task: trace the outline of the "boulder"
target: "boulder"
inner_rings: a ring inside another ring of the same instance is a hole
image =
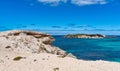
[[[70,52],[67,56],[67,57],[78,58],[75,56],[71,53]]]

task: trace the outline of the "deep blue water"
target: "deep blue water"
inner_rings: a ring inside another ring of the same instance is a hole
[[[65,50],[69,53],[71,53],[75,55],[75,57],[76,55],[78,59],[91,60],[102,60],[111,61],[120,62],[120,37],[110,38],[94,39],[85,39],[69,38],[63,38],[63,36],[52,36],[55,38],[55,42],[54,40],[53,45],[57,46],[64,50]]]

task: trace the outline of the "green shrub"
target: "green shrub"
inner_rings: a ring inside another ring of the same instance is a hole
[[[18,61],[24,57],[19,56],[17,57],[16,57],[12,60],[17,61]]]
[[[58,66],[57,68],[52,69],[55,71],[59,70]]]
[[[7,46],[4,48],[11,48],[11,46]]]

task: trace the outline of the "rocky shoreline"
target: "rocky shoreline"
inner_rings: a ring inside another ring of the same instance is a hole
[[[105,35],[97,34],[67,34],[69,35],[65,35],[64,38],[105,38],[106,36]]]
[[[66,51],[63,50],[57,47],[51,45],[51,44],[54,40],[53,36],[52,38],[51,35],[38,32],[30,31],[14,30],[11,31],[1,32],[0,33],[0,49],[1,51],[5,49],[7,51],[11,51],[17,53],[39,53],[37,54],[42,53],[48,53],[53,54],[60,55],[64,57],[67,56],[71,56],[76,57],[71,54],[71,53],[67,55]]]
[[[46,34],[38,32],[30,31],[12,30],[13,31],[0,32],[0,71],[120,71],[120,63],[104,61],[98,60],[100,61],[90,61],[80,60],[76,59],[76,57],[70,53],[68,54],[63,50],[57,47],[51,45],[51,43],[55,40],[48,34]]]

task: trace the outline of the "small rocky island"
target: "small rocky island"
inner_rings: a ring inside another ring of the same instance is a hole
[[[105,35],[97,34],[70,34],[63,36],[66,38],[105,38],[106,36]]]

